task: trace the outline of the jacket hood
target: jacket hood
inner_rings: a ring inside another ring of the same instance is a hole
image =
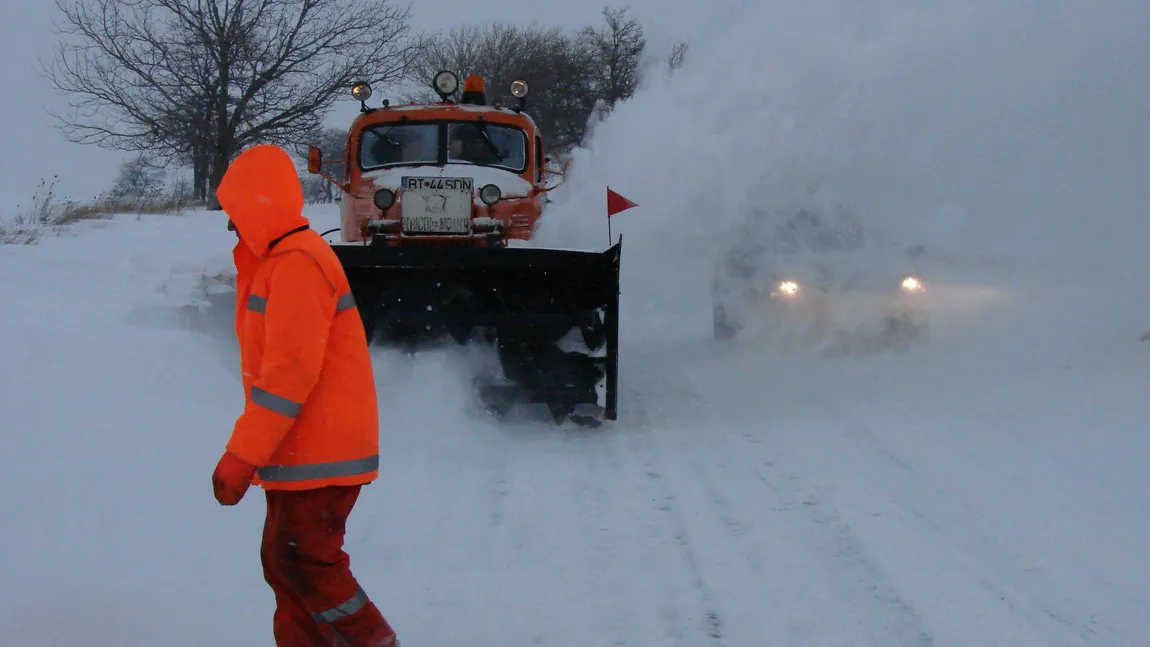
[[[296,229],[310,224],[302,214],[304,202],[302,189],[295,166],[285,150],[275,145],[259,145],[243,151],[230,165],[217,190],[217,197],[221,206],[234,224],[241,239],[256,257],[261,257],[267,254],[270,243]]]

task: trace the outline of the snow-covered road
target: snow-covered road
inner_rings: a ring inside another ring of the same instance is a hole
[[[695,3],[669,2],[661,10],[691,38],[685,65],[671,75],[652,54],[638,91],[589,128],[533,242],[570,249],[605,244],[604,186],[640,204],[610,221],[623,244],[620,420],[593,431],[524,420],[498,422],[476,410],[466,352],[375,353],[381,420],[381,478],[365,489],[348,528],[352,568],[409,647],[1150,647],[1150,344],[1137,341],[1150,324],[1150,184],[1150,43],[1146,0],[965,2],[759,0],[707,6],[713,18],[701,22]],[[229,299],[204,279],[231,273],[232,236],[221,213],[194,213],[78,223],[31,246],[0,247],[0,647],[271,647],[273,598],[259,567],[263,493],[254,489],[236,509],[219,507],[209,478],[243,405]],[[782,352],[760,341],[712,342],[709,284],[719,254],[744,237],[750,214],[840,207],[901,248],[920,243],[934,264],[925,279],[933,306],[930,347],[903,354],[821,356]],[[70,157],[39,160],[64,174],[86,172]],[[322,231],[335,225],[331,209],[314,209],[313,224]],[[548,23],[547,3],[534,3],[526,14]],[[12,158],[53,155],[38,144]]]
[[[1150,439],[1146,438],[1148,360],[1134,328],[1142,304],[1118,309],[1128,284],[1090,293],[1060,282],[1055,290],[1018,279],[986,291],[1002,294],[975,323],[954,314],[937,319],[932,347],[909,355],[818,359],[777,355],[753,344],[717,345],[704,325],[661,337],[625,326],[620,421],[599,430],[577,430],[524,421],[499,424],[474,410],[463,361],[454,350],[410,358],[378,351],[383,463],[379,482],[366,488],[350,524],[348,543],[355,571],[408,645],[833,646],[1137,646],[1150,634]],[[236,510],[217,506],[208,479],[242,403],[227,326],[191,331],[185,307],[202,297],[201,278],[228,268],[231,237],[213,213],[81,224],[66,238],[47,237],[38,247],[0,247],[0,300],[9,305],[0,319],[0,443],[0,644],[39,647],[70,645],[271,645],[272,596],[260,576],[258,555],[263,493],[254,489]],[[1068,322],[1070,308],[1057,292],[1113,314]]]

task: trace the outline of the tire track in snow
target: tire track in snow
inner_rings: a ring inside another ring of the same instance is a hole
[[[747,420],[732,420],[721,405],[733,395],[748,395],[750,380],[737,380],[734,388],[720,380],[695,385],[708,404],[706,432],[680,442],[675,455],[685,457],[683,468],[696,492],[696,505],[710,512],[722,536],[709,536],[713,543],[733,549],[741,558],[742,575],[761,580],[781,610],[770,619],[779,625],[768,629],[796,644],[820,644],[833,636],[852,644],[933,646],[936,639],[919,614],[865,550],[863,542],[813,484],[801,476],[802,466],[810,464],[810,458],[783,449],[768,435],[765,442],[752,431],[726,432],[727,427],[746,427]],[[807,624],[795,619],[812,612],[802,605],[806,597],[814,597],[816,605],[829,603],[846,620],[833,627],[821,626],[813,616]],[[776,583],[789,577],[808,591],[803,600],[795,600],[793,589]],[[797,570],[779,562],[778,554],[808,566],[811,570]],[[760,545],[765,541],[780,552],[765,554]],[[722,559],[722,550],[712,549],[712,562]],[[761,460],[762,451],[772,452],[771,460]]]
[[[608,521],[608,510],[613,510],[612,501],[605,484],[611,474],[625,473],[615,452],[609,452],[604,458],[606,469],[593,460],[589,466],[588,477],[590,482],[589,495],[580,498],[583,515],[586,520],[591,539],[589,543],[594,555],[592,562],[600,565],[603,572],[615,569],[617,559],[614,543],[610,534],[611,525]],[[609,644],[615,647],[626,646],[626,631],[630,621],[626,612],[627,605],[620,603],[620,598],[626,599],[631,590],[622,586],[612,588],[613,595],[603,595],[602,587],[611,585],[595,580],[592,587],[597,593],[597,615],[610,639]]]
[[[679,622],[683,614],[669,608],[664,608],[664,616],[668,623],[679,624],[674,633],[675,637],[689,645],[698,644],[689,639],[689,635],[705,630],[707,643],[716,647],[726,647],[723,632],[723,623],[715,602],[714,596],[704,576],[696,550],[677,497],[672,490],[665,485],[666,482],[661,472],[649,462],[645,462],[644,467],[655,491],[653,498],[658,501],[657,510],[665,514],[672,530],[680,558],[689,572],[692,589],[697,597],[697,604],[705,626],[700,628],[697,623],[691,632]]]
[[[851,590],[851,601],[860,601],[877,614],[873,617],[890,619],[890,623],[880,620],[879,626],[871,629],[875,645],[893,644],[922,647],[933,647],[935,638],[913,606],[905,599],[868,554],[859,538],[852,529],[840,516],[830,501],[826,501],[793,470],[781,469],[776,461],[768,471],[756,465],[750,465],[751,470],[768,489],[788,495],[789,500],[801,502],[799,506],[793,506],[792,510],[800,511],[800,523],[815,530],[810,536],[814,541],[810,547],[821,553],[833,555],[831,574],[839,591]],[[771,474],[776,471],[785,474],[780,480]],[[779,483],[790,483],[790,488],[781,487]]]
[[[401,465],[387,467],[378,488],[370,485],[353,515],[360,518],[353,541],[364,546],[350,549],[352,556],[366,565],[356,571],[368,579],[364,584],[388,617],[402,619],[396,629],[418,643],[423,627],[442,628],[442,618],[457,618],[441,636],[448,640],[465,640],[468,636],[469,614],[473,612],[477,593],[492,587],[485,575],[501,558],[510,534],[514,533],[509,523],[508,503],[512,467],[507,456],[498,452],[478,452],[464,448],[414,451],[389,447],[385,440],[385,454],[412,456]],[[373,581],[372,574],[384,574]]]
[[[622,433],[630,434],[700,422],[709,405],[694,382],[685,373],[685,364],[706,357],[696,349],[653,345],[630,348],[620,357],[619,419],[614,426]]]
[[[738,553],[742,559],[740,566],[764,587],[780,609],[770,621],[778,625],[772,629],[796,644],[859,644],[931,647],[935,639],[911,605],[900,594],[866,553],[851,529],[817,490],[782,464],[799,465],[800,457],[783,454],[760,465],[753,449],[738,436],[721,434],[704,447],[684,447],[680,454],[689,457],[685,462],[702,505],[709,511],[725,534],[714,541],[728,553]],[[835,623],[818,620],[819,615],[841,618]],[[769,542],[765,552],[761,542]]]
[[[667,430],[701,420],[708,407],[695,384],[683,373],[684,356],[662,353],[660,348],[648,348],[636,353],[634,382],[628,393],[638,409],[633,419],[642,433],[629,429],[621,432],[627,436],[632,469],[642,469],[642,479],[635,486],[649,504],[649,526],[663,528],[655,536],[672,544],[665,547],[678,570],[676,574],[688,590],[679,592],[680,599],[662,599],[659,606],[664,630],[673,643],[685,647],[728,647],[723,615],[696,546],[696,540],[687,520],[690,508],[682,503],[674,462],[661,455],[657,448],[666,443]]]
[[[572,469],[576,481],[570,489],[575,496],[580,529],[578,534],[585,542],[589,553],[584,557],[587,567],[586,597],[594,603],[595,627],[589,631],[586,641],[618,647],[643,644],[647,630],[642,629],[644,621],[634,603],[644,595],[642,578],[626,576],[628,569],[650,565],[651,556],[645,553],[643,539],[636,536],[642,517],[637,517],[627,498],[620,499],[619,492],[632,492],[635,488],[631,449],[619,436],[606,435],[585,439],[603,446],[595,450],[579,447],[582,460]]]
[[[1109,644],[1120,637],[1098,626],[1096,616],[1079,607],[1067,608],[1058,604],[1050,595],[1061,588],[1058,583],[1047,577],[1040,566],[1030,568],[1019,565],[1039,564],[1045,560],[1015,534],[996,533],[988,524],[988,518],[972,507],[970,502],[961,500],[895,453],[867,423],[857,418],[843,415],[843,435],[851,440],[857,453],[870,453],[874,458],[865,465],[885,465],[883,470],[866,470],[863,476],[906,515],[914,520],[916,528],[928,535],[932,544],[938,548],[945,547],[955,563],[960,564],[966,577],[971,578],[984,590],[983,594],[1007,608],[1012,616],[1026,618],[1031,627],[1043,632],[1047,640],[1069,645],[1068,638],[1077,644]],[[1137,603],[1121,598],[1116,591],[1104,606],[1127,606],[1132,618],[1138,613]],[[1022,579],[1008,582],[1003,578],[1014,572]]]
[[[837,639],[843,644],[893,644],[929,647],[935,640],[918,615],[863,551],[861,544],[833,510],[810,495],[812,490],[794,475],[768,476],[754,463],[755,447],[743,437],[720,431],[727,424],[714,406],[719,400],[705,398],[707,385],[701,387],[688,377],[682,364],[675,368],[661,367],[660,382],[678,384],[680,393],[691,392],[668,409],[675,413],[660,416],[651,408],[653,422],[661,423],[661,448],[668,447],[645,464],[659,485],[652,487],[654,496],[658,497],[689,573],[703,627],[693,629],[700,639],[711,645],[739,644],[759,639],[765,632],[795,644],[818,644]],[[770,599],[774,613],[745,605],[744,599]],[[826,624],[828,602],[832,613],[847,620]],[[681,415],[684,400],[697,408],[690,416]],[[685,417],[700,423],[696,430],[684,429]],[[796,597],[794,589],[808,587],[816,592]],[[806,566],[805,571],[786,563],[791,559]],[[777,552],[763,551],[764,541]],[[723,447],[733,442],[738,453]]]

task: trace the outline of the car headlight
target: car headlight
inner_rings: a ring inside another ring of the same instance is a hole
[[[904,279],[901,284],[902,290],[906,292],[920,292],[924,290],[924,287],[919,279],[910,275]]]
[[[789,280],[779,282],[772,294],[772,296],[779,296],[787,298],[795,297],[799,293],[800,288],[797,282]]]

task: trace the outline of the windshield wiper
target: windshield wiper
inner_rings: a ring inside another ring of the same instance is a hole
[[[499,151],[496,146],[487,133],[486,123],[482,121],[478,121],[478,129],[485,143],[495,156],[499,162],[506,161],[504,157]]]

